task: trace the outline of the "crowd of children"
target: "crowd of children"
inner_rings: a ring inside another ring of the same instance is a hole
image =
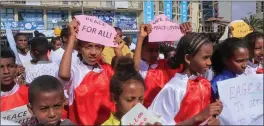
[[[190,23],[185,23],[180,25],[181,30],[184,35],[179,41],[176,48],[163,44],[165,42],[157,42],[153,43],[148,41],[149,35],[152,30],[151,25],[147,24],[141,24],[139,31],[136,46],[134,53],[130,51],[128,47],[122,39],[122,29],[115,28],[118,34],[114,41],[118,47],[106,47],[95,42],[82,41],[77,39],[79,21],[73,19],[68,25],[68,27],[62,30],[61,36],[52,39],[52,49],[44,36],[39,36],[32,39],[28,44],[26,35],[19,33],[14,36],[18,52],[18,56],[9,47],[1,47],[0,70],[1,92],[1,119],[8,120],[26,126],[49,125],[122,125],[121,118],[138,103],[142,104],[155,115],[160,117],[161,121],[150,125],[198,125],[209,119],[206,125],[220,125],[221,122],[218,117],[222,112],[223,106],[219,98],[217,87],[217,82],[235,77],[256,74],[263,74],[263,41],[264,37],[262,33],[254,32],[250,33],[243,38],[236,38],[232,37],[228,38],[222,42],[217,43],[205,33],[197,33],[191,32],[192,30]],[[159,58],[161,51],[164,52],[164,58]],[[22,64],[17,64],[18,58]],[[208,76],[209,71],[211,73],[209,78]]]

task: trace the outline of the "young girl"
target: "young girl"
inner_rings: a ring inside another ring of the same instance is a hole
[[[218,46],[214,53],[212,57],[212,68],[216,75],[211,82],[212,83],[213,95],[213,99],[217,99],[218,97],[217,82],[220,81],[236,77],[242,75],[254,74],[255,72],[253,69],[248,66],[249,52],[246,44],[244,40],[243,39],[235,38],[228,38],[219,45]]]
[[[52,52],[58,49],[62,46],[62,42],[60,38],[61,37],[55,37],[54,39],[53,37],[51,41],[52,45],[52,51],[50,52]]]
[[[211,104],[211,85],[209,81],[199,75],[202,74],[207,70],[208,70],[211,64],[210,58],[213,52],[213,46],[211,42],[204,36],[200,34],[196,33],[191,33],[182,37],[179,42],[177,46],[176,54],[169,62],[172,68],[179,68],[181,64],[183,64],[183,68],[181,72],[176,74],[165,86],[156,97],[153,102],[149,108],[151,110],[156,114],[161,116],[167,124],[171,125],[175,125],[176,123],[180,123],[184,125],[193,125],[200,124],[211,116],[219,115],[222,109],[222,105],[220,101],[217,101]],[[215,125],[220,123],[212,116],[207,124],[211,124],[212,122],[217,122],[219,123],[213,123]]]
[[[249,52],[249,63],[248,65],[256,70],[256,72],[260,74],[261,73],[263,73],[263,62],[264,64],[263,59],[264,61],[263,56],[264,58],[263,53],[264,55],[263,45],[264,35],[258,32],[251,32],[253,33],[249,33],[246,37],[245,35],[245,40],[247,41]]]
[[[76,33],[78,24],[75,18],[68,26],[70,31],[70,35],[68,39],[68,44],[63,55],[59,70],[58,76],[63,82],[65,88],[67,89],[69,97],[69,119],[73,121],[76,125],[98,125],[102,124],[106,120],[107,120],[111,111],[115,111],[114,104],[110,101],[109,85],[110,79],[113,73],[111,66],[106,64],[101,61],[101,56],[104,46],[93,42],[86,42],[78,40],[77,45],[77,49],[80,55],[80,62],[76,62],[71,65],[72,53],[73,49],[76,38]],[[119,46],[115,48],[116,56],[122,55],[121,50],[124,44],[120,44]]]

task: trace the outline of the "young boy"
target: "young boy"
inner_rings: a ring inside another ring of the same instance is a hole
[[[145,80],[146,86],[145,94],[144,99],[144,105],[145,107],[149,107],[154,99],[155,97],[164,86],[175,74],[175,73],[180,71],[182,69],[172,69],[168,66],[168,62],[165,58],[165,60],[158,60],[159,54],[159,49],[160,43],[152,43],[148,41],[148,35],[151,31],[151,25],[146,25],[144,24],[140,26],[140,31],[137,42],[136,49],[134,55],[135,67],[141,74]],[[191,31],[191,27],[189,23],[185,23],[180,26],[182,31],[187,32]]]
[[[30,120],[22,124],[22,126],[27,126],[52,125],[56,126],[63,125],[73,125],[73,124],[70,120],[66,119],[67,120],[62,120],[62,116],[64,107],[66,100],[64,96],[64,93],[62,85],[56,78],[48,75],[44,75],[39,77],[38,77],[34,80],[32,82],[29,87],[28,97],[29,101],[28,108],[30,112],[33,116]]]
[[[56,63],[52,63],[49,59],[47,55],[49,48],[48,40],[46,38],[42,37],[36,37],[31,40],[31,53],[33,57],[35,62],[29,67],[26,67],[25,74],[26,74],[25,79],[27,84],[29,84],[36,78],[42,75],[50,75],[55,77],[55,73],[58,71],[59,67],[60,66]]]
[[[15,83],[15,81],[17,66],[15,63],[16,60],[14,52],[9,48],[1,48],[0,68],[0,72],[1,92],[1,118],[5,120],[9,120],[18,123],[22,123],[26,121],[31,117],[26,107],[28,103],[28,88],[25,86]]]

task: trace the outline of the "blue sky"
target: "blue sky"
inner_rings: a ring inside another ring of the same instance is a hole
[[[245,17],[249,15],[246,13],[252,12],[252,14],[255,14],[256,12],[256,2],[232,2],[232,20],[240,20],[240,19]]]

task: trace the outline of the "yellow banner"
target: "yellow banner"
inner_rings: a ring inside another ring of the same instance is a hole
[[[235,37],[244,37],[248,34],[252,32],[253,32],[253,31],[249,25],[245,22],[235,22],[231,24],[232,29],[231,30],[232,36]]]

